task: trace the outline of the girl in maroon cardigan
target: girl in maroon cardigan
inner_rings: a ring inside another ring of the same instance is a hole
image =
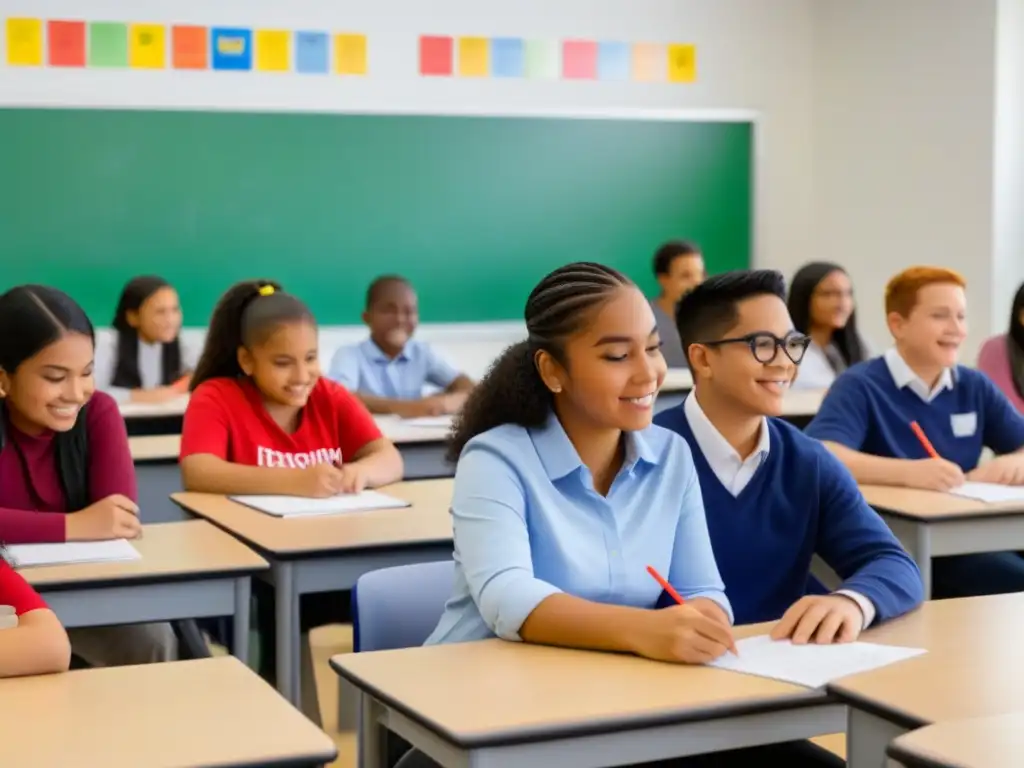
[[[93,378],[94,330],[85,313],[69,296],[51,287],[19,285],[0,296],[0,430],[0,540],[8,544],[134,538],[142,532],[136,505],[137,487],[124,422],[113,399],[95,390]],[[177,642],[169,624],[150,624],[120,627],[79,629],[70,633],[74,653],[93,666],[143,663],[175,659]]]

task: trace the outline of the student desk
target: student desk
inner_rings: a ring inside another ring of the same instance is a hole
[[[674,368],[668,370],[655,402],[655,411],[658,412],[678,405],[682,403],[686,395],[693,387],[693,380],[691,372],[685,368]]]
[[[119,409],[125,421],[129,436],[181,434],[183,417],[188,403],[188,396],[183,396],[169,402],[157,404],[124,403],[119,405]]]
[[[434,478],[449,478],[454,476],[454,465],[448,463],[444,457],[448,437],[450,430],[450,424],[425,426],[416,424],[416,420],[404,420],[396,416],[380,415],[374,417],[379,428],[384,435],[395,444],[402,456],[404,465],[403,477],[407,480]]]
[[[1019,768],[1024,747],[1024,713],[1012,713],[996,716],[943,722],[914,731],[898,738],[889,746],[888,753],[891,760],[907,768]]]
[[[253,672],[231,656],[173,663],[92,669],[59,674],[0,680],[0,737],[5,765],[41,768],[134,768],[138,766],[184,766],[204,768],[231,766],[318,766],[331,762],[338,754],[331,740],[291,706]]]
[[[288,700],[298,705],[302,699],[299,675],[299,596],[306,593],[350,590],[362,573],[395,565],[451,559],[452,555],[452,527],[449,510],[452,493],[451,479],[399,483],[382,488],[382,492],[412,502],[412,507],[324,516],[283,519],[231,502],[226,496],[190,493],[175,494],[172,499],[189,512],[211,521],[256,549],[270,561],[271,571],[263,576],[275,585],[277,655],[276,672],[278,688]]]
[[[931,595],[931,557],[1024,549],[1024,502],[993,504],[944,493],[904,488],[863,485],[861,490],[866,500],[883,518],[919,566],[924,584],[926,600]]]
[[[812,737],[842,730],[844,710],[819,690],[711,668],[660,663],[628,655],[582,651],[493,640],[478,642],[334,656],[330,663],[339,674],[359,689],[362,701],[359,738],[359,768],[384,768],[386,730],[395,732],[447,768],[477,764],[501,768],[540,766],[567,768],[633,764],[694,754]],[[763,633],[768,625],[738,629],[738,635]]]
[[[927,654],[892,665],[846,678],[828,686],[829,693],[850,707],[847,734],[848,765],[852,768],[877,768],[885,764],[886,747],[895,737],[928,724],[1024,710],[1024,668],[1021,664],[1021,637],[1024,632],[1024,593],[927,602],[920,610],[864,633],[863,640],[928,649]]]
[[[144,522],[167,522],[188,519],[177,506],[172,503],[169,497],[182,489],[178,459],[180,444],[180,434],[129,437],[129,443],[138,482],[139,502]]]
[[[71,628],[215,617],[234,616],[234,651],[243,662],[247,658],[251,583],[251,576],[268,568],[267,562],[236,539],[206,521],[189,520],[181,522],[145,525],[142,538],[132,542],[143,558],[134,561],[100,562],[23,568],[20,572],[42,595],[66,627]]]

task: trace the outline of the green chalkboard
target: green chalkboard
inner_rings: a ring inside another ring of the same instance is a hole
[[[76,296],[97,324],[108,325],[122,283],[136,274],[157,273],[179,288],[188,325],[205,325],[216,298],[232,281],[272,276],[309,303],[322,324],[357,324],[367,283],[380,273],[401,272],[419,289],[422,321],[445,322],[518,319],[528,291],[548,270],[571,260],[598,260],[620,268],[651,289],[650,256],[663,239],[684,236],[701,242],[711,271],[749,266],[752,237],[753,131],[750,123],[546,117],[494,117],[43,109],[0,109],[0,152],[4,158],[0,202],[0,288],[26,282],[54,284]]]

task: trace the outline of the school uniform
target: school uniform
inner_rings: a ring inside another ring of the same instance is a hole
[[[370,338],[358,344],[338,349],[330,363],[328,377],[353,392],[397,400],[416,400],[423,396],[424,389],[428,384],[444,391],[461,374],[439,355],[429,344],[413,339],[408,341],[399,354],[393,358],[389,357]]]
[[[231,463],[270,468],[304,469],[317,464],[349,462],[359,450],[382,436],[371,415],[355,397],[342,387],[321,377],[313,387],[294,434],[285,432],[266,411],[261,394],[249,379],[216,378],[202,383],[193,393],[184,417],[180,459],[197,454],[209,454]],[[344,591],[302,595],[300,603],[300,621],[302,632],[329,623],[346,621],[349,616],[349,601]],[[274,590],[259,579],[253,581],[253,590],[257,598],[259,630],[261,638],[261,674],[273,680],[276,636],[274,630]]]
[[[61,542],[66,540],[66,514],[79,511],[69,509],[58,471],[53,432],[48,430],[38,435],[27,435],[16,428],[8,418],[5,425],[6,440],[0,452],[0,541],[7,544]],[[104,393],[96,391],[77,418],[85,418],[88,447],[88,479],[90,499],[94,502],[118,493],[137,502],[137,484],[124,422],[114,400]],[[92,666],[113,666],[174,660],[177,656],[177,642],[169,623],[75,629],[69,632],[73,652]]]
[[[910,427],[910,422],[917,421],[940,456],[969,472],[977,466],[985,446],[1002,455],[1024,449],[1024,418],[984,374],[962,366],[944,370],[934,388],[919,378],[894,348],[883,356],[854,366],[836,380],[805,434],[820,441],[830,441],[866,454],[906,460],[928,459],[927,452]],[[1024,591],[1024,559],[1012,552],[933,558],[933,598],[970,596]]]
[[[650,304],[655,318],[658,335],[662,344],[661,351],[669,368],[688,368],[688,361],[679,336],[675,318],[665,311],[657,302],[652,300]]]
[[[987,375],[1001,392],[1006,395],[1019,413],[1024,414],[1024,391],[1019,390],[1014,371],[1014,362],[1011,358],[1011,348],[1017,344],[1010,336],[1004,334],[988,339],[983,345],[979,354],[977,369]]]
[[[119,403],[130,402],[132,389],[125,387],[117,387],[112,384],[118,357],[118,336],[117,331],[97,337],[95,353],[94,372],[96,387],[110,395]],[[138,344],[138,368],[141,382],[140,389],[154,389],[164,386],[163,355],[163,343],[148,344],[139,339]],[[182,340],[180,344],[182,372],[190,372],[194,370],[198,361],[198,348]]]

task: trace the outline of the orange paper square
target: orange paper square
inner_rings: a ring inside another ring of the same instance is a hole
[[[173,26],[172,31],[172,65],[174,69],[203,70],[209,68],[209,43],[208,28],[200,26]]]
[[[663,44],[647,43],[638,43],[633,46],[632,55],[632,76],[635,81],[646,82],[657,82],[665,79],[667,49]]]

